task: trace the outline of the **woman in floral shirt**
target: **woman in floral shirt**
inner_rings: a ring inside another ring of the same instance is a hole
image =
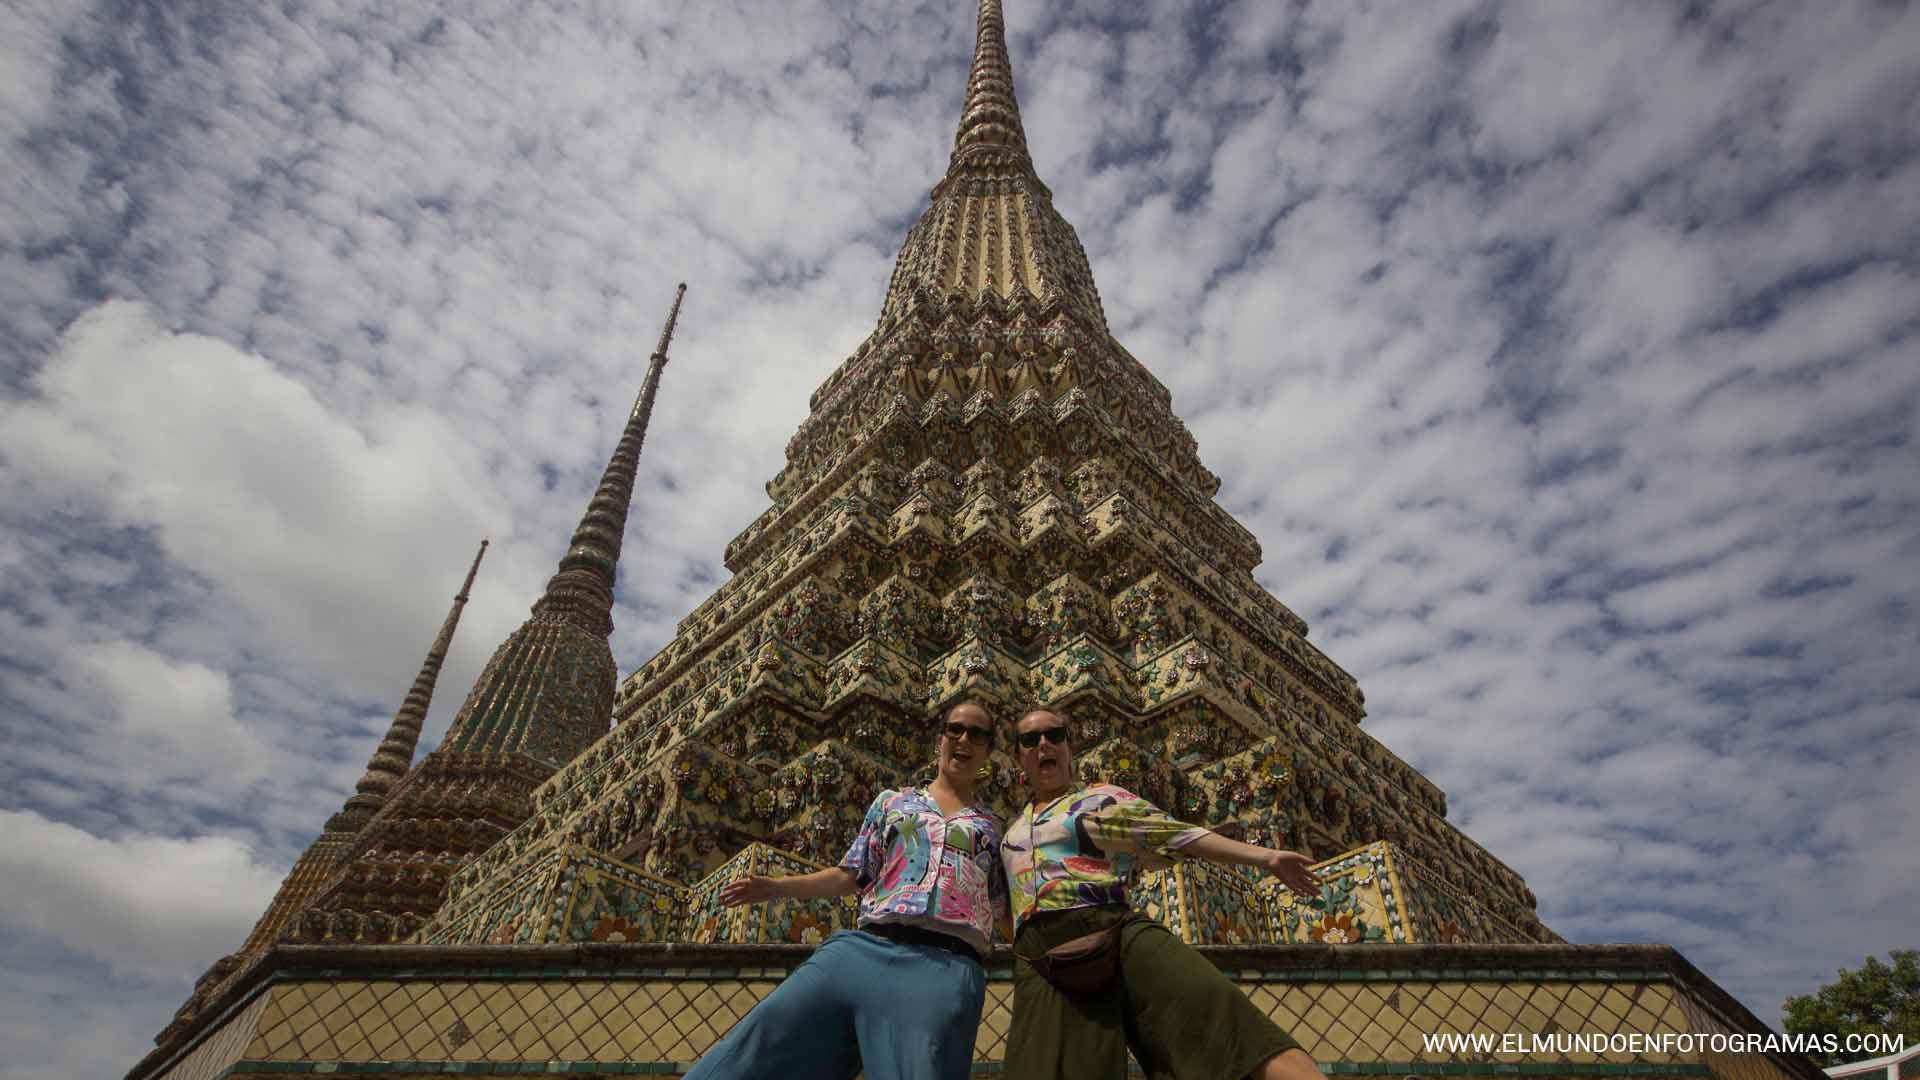
[[[1188,856],[1261,867],[1298,894],[1318,894],[1306,856],[1244,844],[1172,819],[1151,803],[1111,784],[1080,785],[1074,780],[1069,721],[1055,709],[1031,708],[1017,722],[1020,761],[1034,795],[1002,841],[1016,927],[1014,1013],[1003,1067],[1010,1080],[1109,1080],[1124,1075],[1129,1049],[1152,1080],[1325,1080],[1310,1057],[1205,959],[1156,921],[1140,918],[1119,930],[1119,972],[1113,985],[1092,993],[1070,994],[1049,983],[1032,961],[1065,942],[1110,928],[1130,914],[1125,884],[1129,872]]]
[[[986,763],[995,728],[986,708],[970,701],[948,709],[940,737],[937,776],[927,789],[884,790],[874,799],[850,848],[837,867],[806,875],[780,878],[753,876],[724,887],[720,900],[729,907],[781,898],[808,899],[862,893],[856,931],[835,933],[722,1039],[688,1074],[688,1080],[748,1077],[848,1080],[861,1071],[871,1080],[961,1080],[968,1076],[986,988],[983,966],[997,919],[1007,918],[1008,896],[999,855],[1001,821],[974,800],[975,772]]]

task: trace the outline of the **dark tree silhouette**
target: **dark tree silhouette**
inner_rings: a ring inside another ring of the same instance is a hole
[[[1790,1034],[1833,1034],[1843,1038],[1850,1034],[1905,1034],[1909,1046],[1920,1039],[1920,950],[1895,950],[1890,953],[1891,966],[1870,955],[1858,970],[1841,969],[1834,980],[1819,987],[1813,994],[1790,996],[1783,1005],[1783,1027]],[[1847,1054],[1843,1047],[1839,1054],[1811,1053],[1807,1056],[1824,1067],[1871,1055]]]

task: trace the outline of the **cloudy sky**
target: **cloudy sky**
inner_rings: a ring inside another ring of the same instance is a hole
[[[1456,821],[1531,882],[1548,923],[1574,941],[1668,941],[1771,1022],[1784,996],[1914,938],[1920,899],[1920,640],[1920,14],[1909,4],[1281,3],[1006,0],[1017,82],[1037,167],[1087,245],[1117,336],[1169,384],[1232,510],[1265,544],[1261,578],[1368,691],[1370,730],[1448,791]],[[439,623],[480,538],[493,539],[426,734],[436,741],[488,651],[519,622],[564,547],[638,383],[676,280],[690,285],[629,531],[615,646],[623,671],[638,667],[721,579],[723,544],[757,514],[811,389],[873,328],[895,247],[945,164],[971,49],[973,8],[964,1],[361,4],[0,0],[0,955],[0,1076],[116,1076],[135,1060],[207,963],[238,943],[293,858],[350,789]]]

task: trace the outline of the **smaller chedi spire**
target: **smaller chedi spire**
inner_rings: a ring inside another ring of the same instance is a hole
[[[413,683],[351,797],[326,822],[321,833],[300,856],[239,952],[222,960],[229,973],[239,960],[268,946],[321,889],[363,829],[372,820],[401,776],[411,767],[414,753],[441,668],[489,542],[484,539]]]
[[[640,391],[620,439],[554,577],[533,609],[534,618],[564,621],[603,636],[610,634],[615,570],[620,555],[637,467],[669,346],[686,288],[680,283]]]
[[[608,641],[612,631],[613,589],[640,455],[686,287],[679,285],[640,391],[599,484],[542,596],[533,605],[530,618],[496,650],[453,722],[435,757],[467,753],[525,753],[555,769],[605,732],[610,721],[616,672]]]
[[[610,729],[617,670],[611,647],[613,589],[639,456],[685,290],[681,285],[618,443],[559,566],[527,620],[503,640],[481,671],[440,745],[396,782],[288,935],[297,941],[374,943],[405,940],[441,907],[452,876],[533,815],[533,791]]]
[[[348,799],[342,810],[327,822],[326,829],[333,832],[357,832],[384,803],[389,793],[411,767],[416,747],[430,706],[437,679],[489,542],[483,539],[462,585],[412,685],[356,787],[356,794]]]
[[[1002,163],[1014,158],[1032,169],[1014,88],[1000,0],[980,0],[976,46],[965,99],[949,171],[957,170],[971,156],[990,155]]]

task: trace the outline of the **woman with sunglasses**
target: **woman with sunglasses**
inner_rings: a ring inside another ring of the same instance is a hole
[[[1015,923],[1015,995],[1004,1068],[1007,1076],[1027,1080],[1115,1080],[1125,1074],[1128,1049],[1152,1080],[1325,1080],[1312,1059],[1207,960],[1158,922],[1135,914],[1128,904],[1125,881],[1132,870],[1187,857],[1260,867],[1298,894],[1317,895],[1318,884],[1304,855],[1245,844],[1175,820],[1146,800],[1109,784],[1081,784],[1074,778],[1070,721],[1055,708],[1029,708],[1017,721],[1020,762],[1033,795],[1002,841]],[[1065,991],[1042,974],[1048,950],[1122,924],[1118,930],[1116,972],[1111,983],[1099,989]]]
[[[964,702],[950,707],[941,721],[936,778],[926,789],[883,790],[873,801],[853,842],[838,866],[810,874],[784,877],[751,876],[723,887],[720,902],[729,907],[778,899],[811,899],[861,893],[857,930],[836,932],[729,1032],[688,1074],[688,1080],[755,1077],[848,1080],[862,1071],[869,1080],[961,1080],[968,1076],[986,988],[982,961],[990,947],[996,921],[1007,917],[1008,896],[999,853],[1001,820],[975,800],[976,773],[986,764],[995,728],[988,710],[978,703]]]

